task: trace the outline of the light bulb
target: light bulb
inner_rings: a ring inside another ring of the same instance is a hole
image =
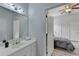
[[[13,4],[8,4],[8,5],[12,6],[16,6]]]
[[[67,9],[64,11],[69,12],[71,11],[71,9]]]
[[[69,8],[68,4],[66,7],[67,8]]]
[[[11,7],[10,8],[14,10],[15,9],[15,5],[13,4],[7,4]]]
[[[18,8],[18,10],[16,11],[20,12],[24,12],[22,8]]]

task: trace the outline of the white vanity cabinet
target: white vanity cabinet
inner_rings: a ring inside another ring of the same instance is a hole
[[[36,56],[36,43],[33,43],[33,45],[31,45],[31,49],[32,47],[31,52],[31,56]]]
[[[9,55],[12,56],[36,56],[36,42],[32,42],[32,43],[27,46],[26,46],[23,48]]]

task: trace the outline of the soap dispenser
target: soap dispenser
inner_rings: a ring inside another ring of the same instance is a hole
[[[6,49],[9,45],[9,42],[5,42],[5,47]]]
[[[9,41],[8,43],[6,40],[3,40],[3,42],[6,49],[9,45]]]

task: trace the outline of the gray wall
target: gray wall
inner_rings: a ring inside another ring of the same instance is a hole
[[[52,3],[48,4],[46,4],[42,3],[44,4],[39,3],[37,4],[29,4],[29,10],[28,8],[29,12],[28,15],[29,13],[29,19],[30,33],[31,37],[35,37],[37,40],[37,55],[41,56],[46,55],[46,46],[45,42],[46,43],[45,39],[46,37],[45,38],[46,32],[46,22],[45,24],[46,20],[45,17],[46,13],[45,9],[49,8],[49,10],[51,6],[52,8],[57,6],[61,4],[50,4]]]

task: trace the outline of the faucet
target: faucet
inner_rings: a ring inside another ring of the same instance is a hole
[[[13,45],[19,44],[20,43],[20,39],[18,38],[14,39],[13,40]]]

